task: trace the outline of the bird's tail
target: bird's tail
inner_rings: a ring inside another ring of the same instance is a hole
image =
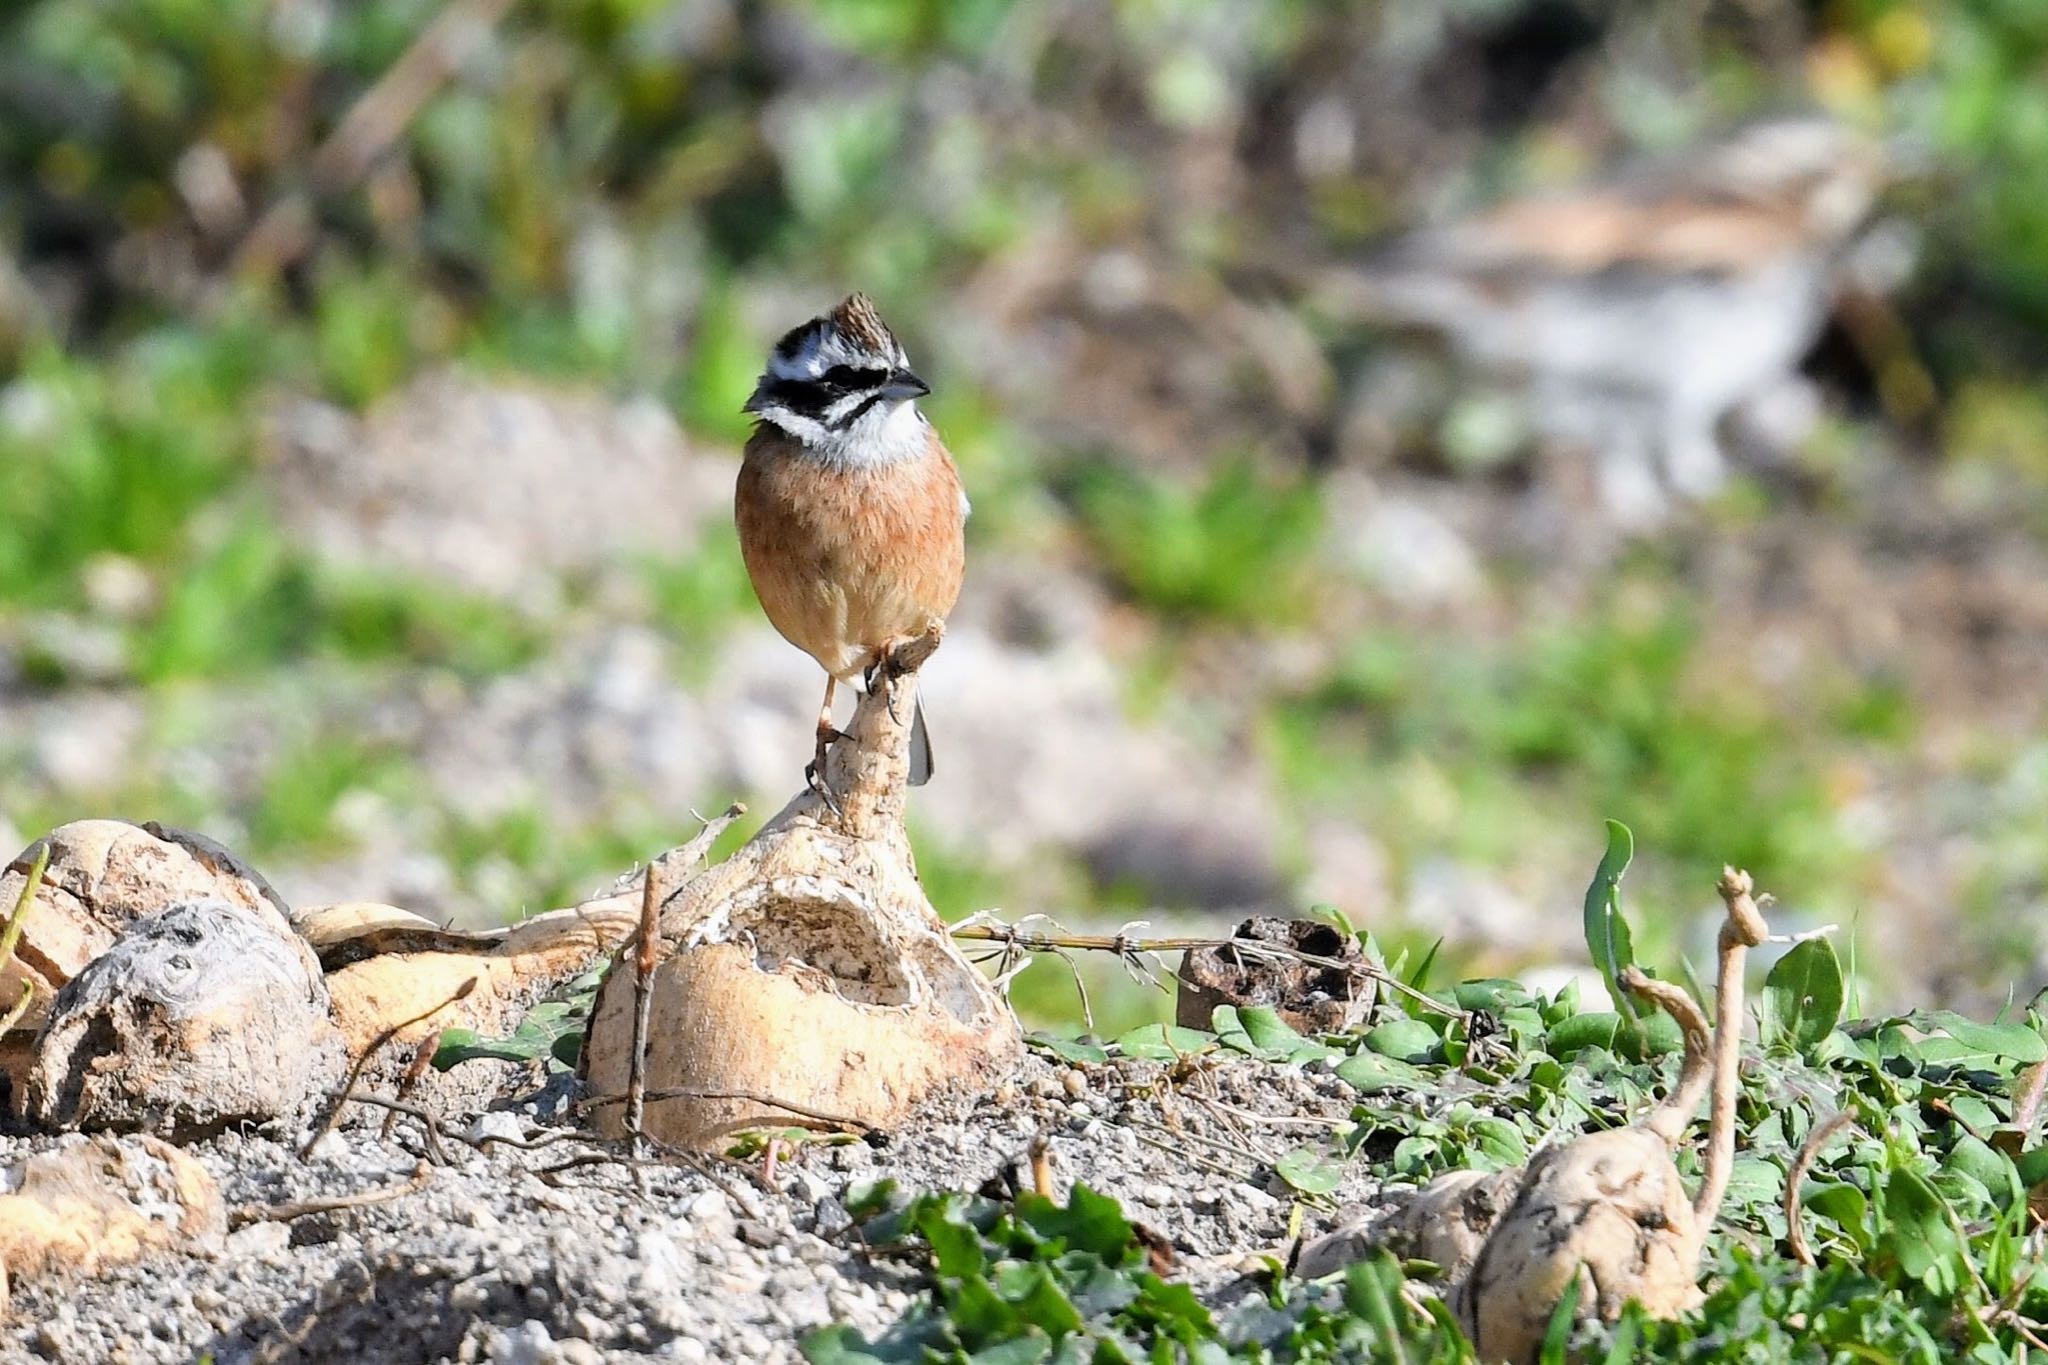
[[[909,785],[920,786],[927,784],[935,771],[921,698],[915,704],[909,747]]]

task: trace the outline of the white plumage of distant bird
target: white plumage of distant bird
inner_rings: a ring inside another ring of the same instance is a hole
[[[1670,492],[1694,497],[1719,487],[1728,470],[1718,428],[1728,413],[1790,380],[1826,325],[1848,253],[1868,221],[1885,173],[1878,147],[1841,125],[1818,117],[1761,122],[1675,162],[1620,174],[1582,187],[1521,197],[1458,221],[1411,232],[1362,268],[1325,275],[1321,302],[1342,313],[1436,334],[1465,365],[1523,390],[1529,423],[1544,440],[1592,452],[1609,509],[1627,518],[1654,519]]]

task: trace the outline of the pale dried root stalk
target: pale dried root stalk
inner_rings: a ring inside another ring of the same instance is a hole
[[[1733,1161],[1745,954],[1768,934],[1747,875],[1728,868],[1719,885],[1728,914],[1719,939],[1719,995],[1710,1069],[1705,1019],[1684,992],[1631,971],[1624,980],[1629,989],[1666,1008],[1678,1020],[1686,1038],[1686,1059],[1674,1094],[1641,1125],[1586,1136],[1538,1155],[1522,1175],[1512,1203],[1487,1235],[1468,1275],[1453,1286],[1451,1306],[1486,1360],[1535,1361],[1556,1306],[1576,1283],[1580,1313],[1613,1321],[1632,1300],[1653,1316],[1670,1317],[1697,1304],[1699,1257],[1724,1195]],[[1711,1080],[1713,1100],[1705,1172],[1699,1192],[1688,1202],[1671,1156]]]
[[[1022,1050],[1016,1020],[986,979],[962,957],[920,886],[904,825],[910,719],[915,713],[916,669],[939,643],[936,631],[892,652],[889,682],[863,697],[821,776],[837,809],[806,788],[731,858],[687,876],[668,868],[659,916],[660,957],[649,992],[640,1134],[670,1145],[713,1150],[738,1128],[786,1126],[788,1113],[833,1112],[872,1127],[895,1125],[925,1096],[943,1087],[992,1085]],[[590,1022],[582,1065],[589,1090],[603,1101],[632,1089],[637,1009],[630,968],[607,977]],[[628,1134],[627,1105],[607,1102],[590,1106],[594,1124],[607,1137]]]

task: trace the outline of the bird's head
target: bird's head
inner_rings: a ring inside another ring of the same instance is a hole
[[[854,293],[832,310],[791,330],[776,344],[745,410],[788,435],[821,459],[847,466],[884,464],[921,454],[926,442],[925,424],[913,401],[931,390],[910,368],[905,350],[864,294]]]

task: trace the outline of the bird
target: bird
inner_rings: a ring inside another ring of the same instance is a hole
[[[971,509],[954,460],[916,401],[932,390],[911,368],[906,350],[865,294],[853,293],[831,310],[792,329],[776,343],[744,411],[756,418],[735,484],[735,517],[741,551],[756,596],[775,630],[824,668],[826,680],[806,782],[829,808],[838,809],[825,775],[829,746],[840,737],[832,719],[836,686],[865,678],[868,689],[887,686],[886,664],[893,650],[943,624],[959,597],[965,572],[964,530]],[[908,781],[923,786],[935,770],[920,700],[912,717]]]
[[[1666,490],[1695,497],[1719,486],[1727,469],[1717,429],[1722,418],[1788,383],[1824,326],[1886,177],[1884,150],[1837,121],[1817,116],[1790,115],[1753,122],[1668,164],[1628,167],[1590,184],[1517,198],[1447,224],[1411,231],[1365,267],[1325,277],[1338,310],[1439,335],[1470,368],[1521,387],[1532,427],[1549,440],[1592,449],[1611,511],[1657,514]]]

